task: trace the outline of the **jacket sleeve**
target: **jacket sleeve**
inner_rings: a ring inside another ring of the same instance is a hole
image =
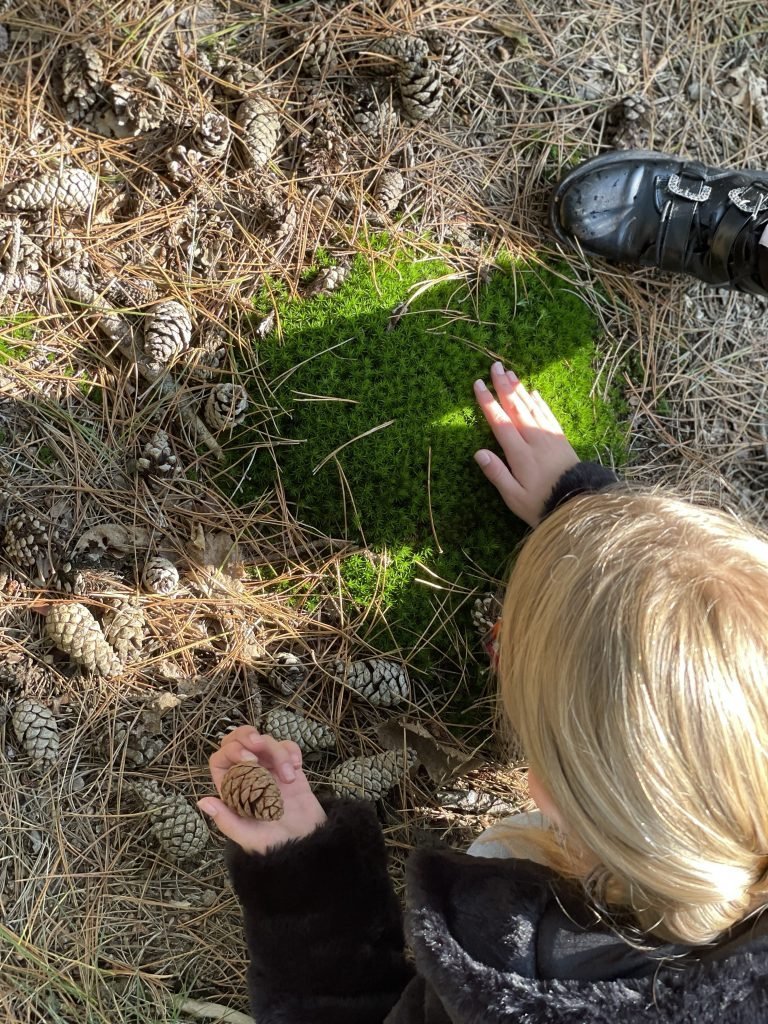
[[[596,462],[579,462],[564,473],[558,480],[544,506],[542,520],[570,499],[580,494],[594,492],[619,484],[619,478],[613,470]]]
[[[386,848],[374,809],[363,801],[341,800],[326,803],[327,821],[308,837],[277,846],[263,854],[246,853],[233,842],[227,846],[227,861],[232,883],[242,907],[250,960],[249,991],[253,1013],[259,1024],[380,1024],[400,997],[413,973],[405,961],[401,910],[388,876]]]

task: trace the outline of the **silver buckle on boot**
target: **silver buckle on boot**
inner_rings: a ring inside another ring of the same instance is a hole
[[[757,217],[761,211],[768,203],[768,196],[754,185],[750,185],[733,189],[729,191],[728,196],[732,203],[740,210],[745,213],[751,214],[753,219]]]
[[[681,185],[681,179],[679,175],[675,174],[670,176],[668,183],[668,187],[669,191],[678,196],[696,202],[702,202],[707,200],[711,193],[711,187],[702,183],[697,194]]]

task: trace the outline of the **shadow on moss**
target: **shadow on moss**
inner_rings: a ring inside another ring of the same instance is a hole
[[[499,576],[525,529],[506,509],[474,464],[472,454],[480,446],[495,446],[489,430],[475,410],[471,382],[488,374],[490,361],[500,358],[549,401],[580,457],[621,460],[623,454],[622,403],[615,395],[608,404],[594,396],[597,322],[572,282],[550,271],[504,265],[472,295],[439,260],[416,262],[405,253],[394,265],[372,267],[359,257],[340,292],[305,302],[278,301],[283,339],[269,338],[258,345],[258,359],[274,394],[272,413],[279,437],[293,443],[275,444],[275,458],[285,493],[303,521],[330,534],[362,541],[367,551],[346,559],[341,570],[350,598],[363,606],[375,603],[386,612],[390,640],[378,639],[384,647],[445,649],[446,639],[434,625],[435,609],[446,599],[445,586],[456,588],[438,618],[448,618],[473,589],[488,590],[487,579]],[[274,486],[276,466],[266,455],[254,461],[243,500]],[[410,304],[409,311],[392,327],[391,310],[422,282],[441,278]],[[261,296],[263,312],[271,300]]]

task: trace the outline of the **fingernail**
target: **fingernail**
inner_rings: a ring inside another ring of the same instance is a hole
[[[246,761],[258,761],[258,756],[250,750],[244,750],[241,756],[241,760]]]
[[[486,466],[490,464],[491,460],[491,456],[487,451],[483,450],[478,450],[474,455],[475,460],[479,466]]]
[[[197,805],[200,810],[207,815],[213,818],[218,814],[219,808],[214,802],[205,799],[198,801]]]
[[[495,361],[492,365],[491,369],[493,373],[499,374],[504,372],[504,367],[500,361]]]
[[[481,379],[477,379],[474,384],[475,389],[479,391],[486,391],[488,390],[483,380]]]
[[[291,763],[286,763],[281,766],[280,775],[283,781],[287,783],[290,783],[294,781],[296,777],[296,771]]]
[[[511,370],[507,370],[507,375],[513,382],[517,382],[519,379],[515,373]]]

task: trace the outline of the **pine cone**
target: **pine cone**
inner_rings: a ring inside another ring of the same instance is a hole
[[[258,169],[264,168],[272,157],[277,147],[280,130],[280,120],[271,102],[265,98],[251,98],[244,101],[238,108],[235,120],[241,131],[240,139],[243,155],[248,166]]]
[[[466,52],[463,44],[457,36],[440,29],[424,31],[424,37],[432,54],[439,58],[444,72],[453,78],[458,77],[464,65]]]
[[[160,430],[155,432],[150,440],[142,447],[140,455],[132,464],[132,469],[154,490],[157,484],[163,485],[173,479],[180,471],[177,458],[173,452],[167,432]]]
[[[3,218],[0,224],[0,267],[4,271],[24,271],[28,273],[34,273],[40,270],[39,250],[35,240],[31,237],[30,226],[26,224],[21,232],[18,218],[8,219]]]
[[[113,757],[116,763],[123,761],[128,768],[142,768],[149,764],[161,754],[165,747],[164,741],[161,737],[151,734],[141,722],[137,722],[130,724],[116,721],[112,738],[107,735],[105,739],[106,752],[109,757]]]
[[[131,661],[139,656],[143,647],[145,619],[144,614],[136,599],[132,598],[118,598],[113,601],[113,606],[105,611],[102,618],[102,626],[105,638],[115,650],[123,663]]]
[[[161,556],[155,556],[146,562],[142,575],[142,584],[148,592],[156,594],[167,595],[173,593],[179,587],[179,573],[173,562]]]
[[[376,706],[388,707],[410,698],[410,684],[407,672],[404,666],[388,659],[373,658],[368,660],[360,660],[348,663],[341,661],[337,662],[336,673],[344,678],[344,682]]]
[[[344,762],[331,772],[328,782],[338,797],[349,797],[374,801],[380,799],[402,779],[406,771],[416,761],[412,751],[408,750],[406,758],[401,750],[393,750],[375,755],[350,759]]]
[[[413,122],[429,119],[435,115],[442,103],[442,81],[439,67],[429,58],[429,47],[426,40],[416,36],[392,36],[376,41],[370,49],[374,52],[391,59],[392,65],[398,76],[401,98],[404,112]]]
[[[81,168],[62,168],[15,184],[5,196],[3,202],[6,209],[24,212],[31,212],[44,210],[56,205],[62,209],[83,214],[89,211],[95,199],[98,186],[97,178]]]
[[[89,266],[90,257],[79,238],[69,233],[60,222],[60,218],[53,216],[49,212],[29,223],[27,230],[30,240],[47,258],[50,265],[55,268],[62,267],[80,273],[84,272]]]
[[[130,787],[152,818],[151,833],[169,857],[179,863],[202,854],[208,842],[209,834],[205,823],[199,814],[182,795],[173,791],[164,789],[153,780],[139,780],[130,783]]]
[[[120,137],[135,136],[158,128],[163,124],[169,92],[169,88],[156,77],[145,71],[133,68],[122,70],[109,89],[110,98],[116,121],[116,134]]]
[[[45,634],[57,648],[68,654],[73,662],[89,671],[106,676],[119,674],[122,668],[120,661],[114,651],[107,642],[99,624],[88,609],[82,603],[60,603],[52,604],[45,621]]]
[[[399,75],[403,70],[404,66],[413,64],[428,55],[429,49],[427,42],[418,36],[402,35],[384,37],[374,41],[369,48],[371,52],[385,57],[393,72]]]
[[[209,426],[215,430],[230,429],[244,421],[249,402],[247,391],[242,385],[223,383],[213,387],[209,394],[205,409],[205,418]]]
[[[52,698],[59,695],[59,688],[54,680],[53,674],[49,668],[34,661],[30,658],[25,657],[18,660],[11,660],[9,655],[0,664],[0,690],[4,690],[20,698],[25,697],[35,698],[38,700]]]
[[[264,721],[264,731],[280,741],[290,740],[297,744],[305,754],[335,747],[337,739],[333,730],[322,723],[305,717],[299,713],[277,706],[268,712]]]
[[[283,798],[270,772],[258,764],[252,763],[240,763],[233,766],[226,772],[221,785],[221,800],[239,816],[268,821],[278,820],[283,816],[284,810]]]
[[[353,97],[352,116],[353,123],[359,132],[368,137],[377,138],[386,137],[391,130],[397,125],[397,114],[388,95],[380,95],[373,86],[365,85],[359,89]]]
[[[6,522],[3,541],[4,552],[9,561],[27,572],[34,577],[35,582],[45,583],[62,557],[62,540],[59,531],[51,522],[22,511],[11,516]]]
[[[167,364],[176,356],[184,352],[189,348],[192,332],[192,323],[187,309],[180,303],[174,300],[167,300],[153,307],[146,316],[144,330],[144,351],[147,358],[152,364],[160,366]]]
[[[348,166],[349,154],[347,133],[339,123],[334,108],[329,105],[322,109],[313,117],[300,141],[303,173],[307,178],[317,179],[337,189],[338,185],[337,176]]]
[[[270,670],[268,676],[269,683],[277,689],[285,696],[291,696],[302,688],[307,679],[309,672],[308,666],[296,655],[290,652],[279,652],[275,658],[275,664]]]
[[[475,599],[471,612],[472,623],[482,639],[491,631],[500,615],[500,603],[494,594],[488,594]]]
[[[84,594],[86,590],[86,584],[82,572],[74,567],[73,563],[65,557],[55,568],[47,583],[48,588],[62,593],[76,596]]]
[[[231,136],[231,129],[229,121],[225,115],[215,111],[208,111],[202,117],[200,122],[193,135],[194,142],[202,154],[212,158],[221,158],[225,156]]]
[[[400,78],[400,92],[404,113],[414,122],[424,121],[434,117],[441,105],[443,96],[442,80],[439,69],[429,58],[425,56],[407,65]]]
[[[386,213],[390,213],[396,209],[402,199],[405,188],[405,179],[399,170],[391,168],[383,171],[377,179],[373,197],[378,207]]]
[[[52,763],[57,760],[59,751],[59,734],[55,717],[50,710],[32,699],[25,699],[17,702],[14,707],[12,717],[13,729],[27,756],[38,762]]]
[[[67,113],[71,118],[79,119],[86,115],[99,100],[99,91],[104,75],[104,66],[102,58],[93,44],[87,42],[81,45],[74,45],[68,48],[64,56],[61,69],[62,89],[62,97]]]
[[[307,298],[323,294],[327,294],[339,289],[349,275],[350,269],[349,264],[339,264],[335,266],[321,269],[304,289],[304,294]]]

